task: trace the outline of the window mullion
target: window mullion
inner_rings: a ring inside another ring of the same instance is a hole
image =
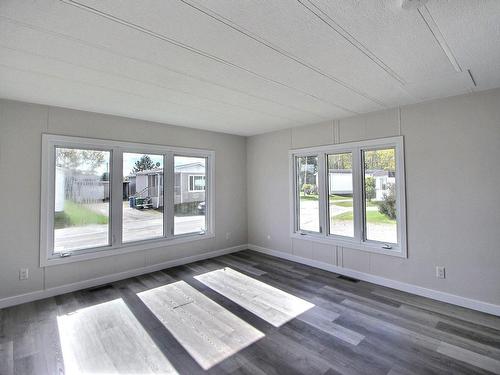
[[[115,146],[112,151],[110,194],[111,211],[110,243],[113,246],[120,246],[122,243],[122,227],[123,205],[123,164],[123,151]]]
[[[292,182],[293,188],[292,186],[293,192],[293,212],[294,210],[293,219],[293,228],[294,232],[299,232],[301,231],[299,222],[300,218],[300,202],[299,204],[300,196],[299,185],[298,181],[299,175],[299,167],[298,156],[293,156],[292,159],[293,180]]]
[[[362,162],[361,152],[360,148],[354,148],[352,151],[353,185],[353,201],[354,223],[354,236],[355,240],[362,242],[364,235],[363,199]]]
[[[169,152],[164,155],[164,179],[163,177],[164,187],[163,191],[164,193],[164,236],[169,238],[174,236],[174,180],[175,176],[174,169],[174,152]]]
[[[41,235],[43,243],[47,248],[47,255],[49,258],[55,255],[54,252],[54,219],[55,197],[55,145],[49,142],[46,146],[44,143],[44,155],[43,159],[46,164],[44,171],[47,175],[43,181],[47,181],[47,184],[42,183],[42,197],[47,197],[42,202],[42,206],[41,213],[47,215],[42,218],[42,228]]]
[[[319,217],[320,228],[320,232],[323,236],[327,233],[327,219],[326,221],[327,212],[326,205],[328,201],[326,197],[327,191],[326,186],[325,169],[326,171],[325,165],[326,161],[325,160],[325,154],[321,152],[318,156],[318,187],[319,207],[319,211],[320,219]]]

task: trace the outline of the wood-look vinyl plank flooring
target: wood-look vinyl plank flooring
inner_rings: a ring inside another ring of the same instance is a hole
[[[355,282],[339,278],[337,274],[247,250],[147,274],[98,287],[66,294],[0,310],[0,375],[104,373],[113,374],[321,374],[325,375],[348,374],[500,374],[500,318],[361,281]]]

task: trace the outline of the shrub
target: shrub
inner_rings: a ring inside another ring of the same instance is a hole
[[[379,212],[385,215],[392,220],[396,220],[396,202],[395,189],[394,184],[388,184],[388,193],[383,193],[383,200],[379,204]]]
[[[303,192],[304,190],[304,194],[310,195],[311,194],[315,194],[316,192],[316,185],[312,184],[306,184],[308,183],[304,184],[303,183],[302,190]]]

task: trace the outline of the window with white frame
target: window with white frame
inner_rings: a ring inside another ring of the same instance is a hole
[[[195,232],[204,232],[206,229],[206,219],[205,214],[206,210],[205,177],[205,173],[207,162],[206,158],[181,155],[174,155],[175,176],[174,187],[174,200],[175,204],[174,215],[174,234],[178,235]],[[200,190],[194,189],[196,186],[204,188]],[[198,173],[195,176],[191,173]],[[196,180],[192,177],[197,177]]]
[[[41,232],[41,266],[91,258],[128,251],[138,250],[213,236],[213,181],[214,155],[213,151],[62,136],[43,134]]]
[[[203,175],[190,175],[189,178],[189,191],[193,192],[198,191],[204,191],[205,189],[205,176]]]
[[[290,151],[290,160],[293,196],[292,207],[292,235],[307,239],[336,244],[348,247],[398,256],[406,257],[406,230],[404,174],[404,153],[402,136],[389,138],[308,148]]]

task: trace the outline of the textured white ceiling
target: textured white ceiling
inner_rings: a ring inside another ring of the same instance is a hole
[[[140,1],[106,0],[1,0],[0,5],[0,97],[79,109],[243,135],[251,135],[435,98],[500,87],[500,0],[430,0],[422,9],[402,10],[399,0],[334,1],[330,0],[144,0]]]

